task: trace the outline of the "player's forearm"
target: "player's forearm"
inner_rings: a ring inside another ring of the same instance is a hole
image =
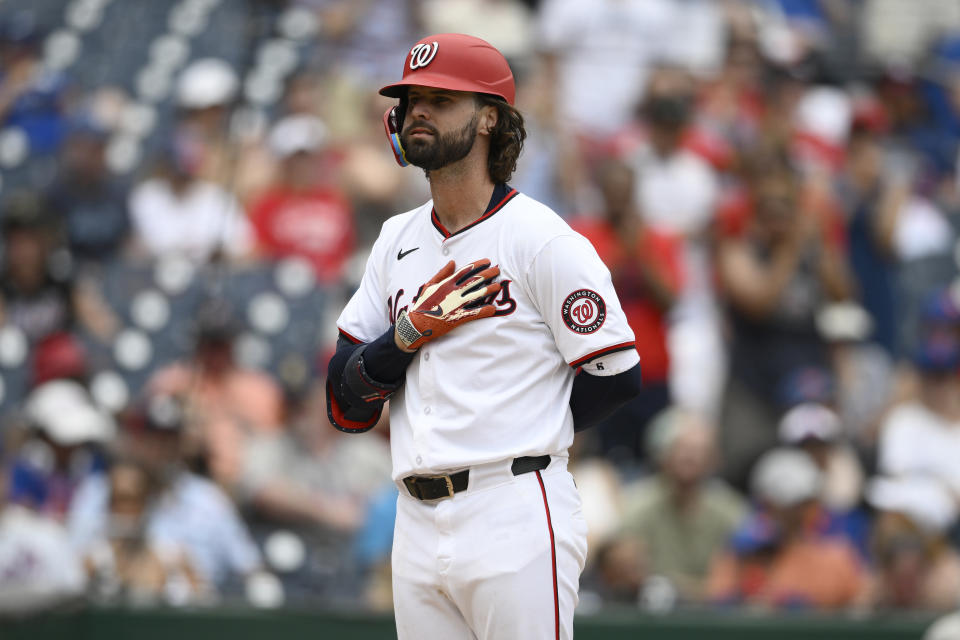
[[[376,339],[369,343],[353,344],[342,338],[338,341],[336,353],[331,360],[328,366],[328,377],[344,380],[344,374],[352,356],[359,349],[363,348],[363,363],[367,374],[374,380],[386,385],[395,384],[402,381],[407,367],[412,362],[415,352],[408,352],[401,349],[396,343],[394,337],[394,329],[392,325],[386,332]]]
[[[373,379],[389,384],[398,382],[403,379],[406,370],[416,354],[416,351],[407,351],[400,348],[396,341],[394,327],[392,326],[384,334],[369,344],[364,353],[364,360],[368,372]]]
[[[570,401],[575,431],[581,431],[598,423],[610,415],[624,404],[638,395],[641,387],[641,365],[637,364],[629,370],[613,376],[595,376],[582,371],[574,380]]]
[[[343,431],[356,432],[366,431],[374,425],[378,419],[384,403],[402,383],[405,372],[415,354],[404,352],[394,343],[392,326],[386,333],[370,343],[354,344],[341,337],[337,349],[328,366],[328,416],[332,424]]]

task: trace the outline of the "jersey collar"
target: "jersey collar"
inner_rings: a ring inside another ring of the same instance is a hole
[[[500,210],[512,199],[520,192],[506,184],[497,184],[494,189],[486,211],[477,219],[461,229],[453,233],[451,233],[443,226],[438,217],[434,208],[431,209],[431,220],[435,229],[442,235],[445,240],[451,237],[462,233],[488,219]]]

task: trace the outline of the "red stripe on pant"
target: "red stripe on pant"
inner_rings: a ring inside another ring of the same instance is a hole
[[[557,574],[556,551],[554,533],[551,516],[546,494],[545,488],[540,471],[535,471],[536,475],[539,482],[544,502],[545,509],[551,545],[552,570],[555,611],[555,627],[557,640],[560,638],[560,619]]]

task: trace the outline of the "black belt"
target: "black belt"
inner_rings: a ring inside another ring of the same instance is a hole
[[[427,476],[409,476],[404,478],[403,482],[412,496],[420,500],[433,500],[450,497],[456,493],[467,489],[469,482],[469,468],[449,475]],[[528,456],[515,458],[511,466],[511,470],[514,476],[544,469],[550,464],[551,458],[550,454],[532,457]]]

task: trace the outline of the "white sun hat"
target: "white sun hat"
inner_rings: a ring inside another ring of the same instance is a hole
[[[798,449],[781,448],[770,451],[763,455],[755,466],[751,475],[751,488],[754,496],[777,507],[790,507],[814,498],[820,494],[822,479],[821,472],[809,455]]]
[[[239,87],[239,80],[237,74],[229,64],[222,60],[215,58],[205,58],[196,61],[189,65],[180,76],[177,89],[177,100],[180,107],[191,109],[200,109],[230,103],[236,95]]]
[[[56,443],[66,446],[71,446],[88,442],[105,442],[110,440],[116,432],[116,425],[111,417],[94,406],[88,393],[79,383],[69,380],[53,380],[42,385],[33,391],[25,402],[24,414],[31,423]]]

